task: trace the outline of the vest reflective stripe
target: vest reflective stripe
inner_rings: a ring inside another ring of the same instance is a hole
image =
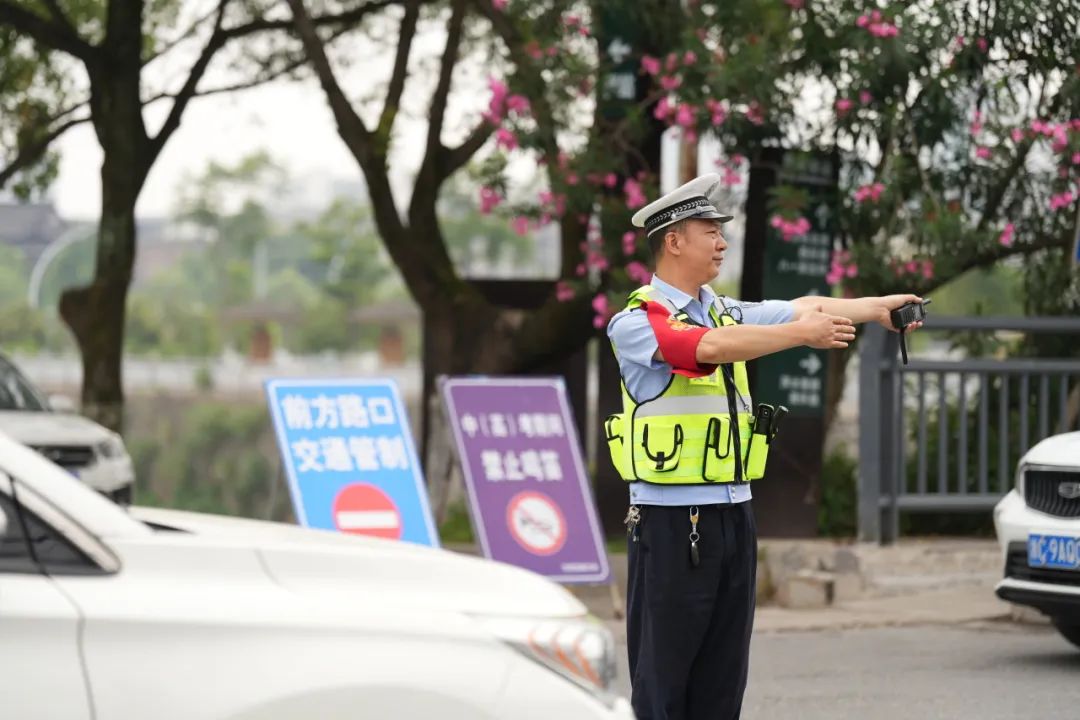
[[[718,482],[732,482],[735,478],[735,461],[731,414],[722,367],[705,378],[689,378],[673,373],[668,387],[656,398],[635,402],[622,382],[623,413],[610,416],[605,424],[613,462],[624,480],[676,485],[707,484]],[[767,450],[763,436],[751,436],[752,408],[745,363],[733,363],[733,378],[736,391],[736,419],[745,476],[748,480],[760,478],[764,468],[764,454]],[[642,301],[659,302],[681,320],[690,320],[673,303],[650,286],[643,286],[630,295],[627,308],[640,307]],[[717,326],[737,324],[728,313],[720,314],[714,304],[708,311]],[[756,439],[759,447],[750,448]]]

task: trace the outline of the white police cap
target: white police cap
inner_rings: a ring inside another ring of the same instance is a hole
[[[715,219],[722,223],[732,220],[733,216],[720,213],[715,206],[721,184],[721,177],[714,172],[697,177],[637,211],[632,218],[632,224],[636,227],[645,228],[647,236],[654,231],[685,219]]]

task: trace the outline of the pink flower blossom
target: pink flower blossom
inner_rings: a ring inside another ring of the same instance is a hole
[[[991,150],[984,146],[979,146],[976,150],[976,156],[980,159],[987,160],[991,158]]]
[[[571,186],[575,186],[579,184],[580,180],[578,174],[571,172],[566,177],[566,183]]]
[[[803,8],[806,0],[785,0],[785,3],[793,10],[797,10]]]
[[[557,301],[562,302],[566,302],[572,300],[575,296],[575,292],[565,281],[560,281],[556,283],[555,293]]]
[[[932,260],[927,259],[922,262],[922,274],[923,278],[929,280],[933,278],[934,274],[934,264]]]
[[[849,112],[854,105],[852,100],[845,98],[841,98],[836,101],[835,108],[839,116],[842,116]]]
[[[666,71],[670,73],[676,69],[679,63],[679,59],[676,53],[672,52],[667,57],[665,63],[665,67]]]
[[[919,264],[916,260],[912,260],[907,262],[904,266],[905,270],[910,274],[918,272],[919,268]]]
[[[605,187],[609,188],[613,188],[617,185],[618,179],[616,173],[610,172],[604,176],[603,183]]]
[[[522,114],[528,114],[530,111],[530,104],[527,98],[518,94],[508,96],[506,103],[507,110]]]
[[[492,4],[495,9],[499,11],[505,10],[508,4],[508,0],[492,0]]]
[[[633,255],[636,250],[636,234],[632,231],[626,231],[622,237],[622,247],[624,255]]]
[[[859,96],[860,102],[865,105],[871,103],[873,100],[873,95],[869,92],[865,90],[859,92]]]
[[[488,86],[492,94],[489,105],[489,109],[483,114],[484,118],[493,124],[497,124],[501,121],[505,114],[504,105],[508,90],[506,84],[495,78],[489,78],[488,82]]]
[[[856,202],[863,203],[868,200],[877,203],[884,191],[885,187],[883,183],[879,182],[858,187],[853,195]]]
[[[636,209],[645,205],[647,201],[642,191],[640,184],[632,179],[627,179],[624,184],[624,191],[626,198],[626,204],[629,209]]]
[[[480,188],[480,204],[481,202],[480,212],[485,215],[490,214],[495,207],[500,204],[503,199],[496,190],[487,186]]]
[[[693,65],[697,60],[696,52],[695,54],[692,50],[687,50],[683,56],[683,65],[688,66]]]
[[[597,294],[593,299],[591,304],[593,309],[596,314],[593,323],[597,329],[602,328],[606,323],[606,317],[608,313],[608,301],[606,295],[601,294]]]
[[[667,120],[674,110],[667,97],[662,97],[658,102],[653,113],[654,117],[659,120]]]
[[[1075,198],[1074,191],[1066,191],[1060,194],[1052,196],[1049,203],[1050,210],[1055,211],[1067,207],[1072,204]]]
[[[609,262],[605,256],[598,252],[589,252],[586,256],[585,263],[588,268],[600,272],[606,271],[609,267]]]
[[[1080,152],[1075,152],[1072,156],[1071,160],[1073,165],[1080,165]]]
[[[847,278],[853,278],[857,277],[858,273],[858,269],[856,264],[852,263],[847,266],[844,273]]]
[[[758,102],[754,101],[750,103],[745,115],[748,121],[755,125],[762,125],[764,122],[764,115],[761,107]]]
[[[781,233],[782,238],[785,242],[789,242],[797,237],[805,235],[810,229],[810,222],[804,217],[800,217],[794,221],[789,221],[778,215],[773,215],[770,221],[770,225]]]
[[[512,225],[514,232],[520,236],[524,236],[528,234],[530,227],[530,222],[528,218],[523,216],[515,216],[512,221]]]
[[[526,52],[533,60],[538,61],[544,58],[544,50],[537,41],[533,40],[527,43],[525,47]]]
[[[504,148],[509,151],[516,149],[519,146],[517,137],[512,131],[506,128],[500,128],[495,132],[496,147]]]
[[[584,276],[586,273],[586,268],[584,263],[579,263],[575,269],[575,274],[578,276]]]
[[[978,134],[983,130],[982,113],[976,110],[973,115],[973,118],[969,128],[970,134],[973,136]]]
[[[651,274],[647,267],[642,263],[637,261],[632,261],[626,265],[625,270],[630,279],[641,284],[648,284],[651,280]]]
[[[727,118],[727,113],[721,102],[710,98],[705,100],[705,105],[711,115],[710,121],[713,126],[718,126],[723,124]]]
[[[1014,223],[1007,223],[1005,226],[999,237],[999,244],[1006,247],[1012,246],[1015,229]]]
[[[695,114],[693,106],[683,103],[678,106],[675,118],[675,123],[682,127],[688,128],[694,125],[695,121]]]
[[[1011,131],[1010,136],[1014,143],[1020,143],[1024,137],[1024,133],[1022,129],[1018,128],[1015,128]]]
[[[860,15],[856,21],[856,25],[861,28],[865,28],[870,24],[870,20],[869,16],[865,15]]]
[[[665,91],[670,92],[681,86],[682,80],[680,76],[665,75],[660,78],[660,85]]]
[[[985,53],[988,49],[988,43],[987,39],[983,37],[976,38],[976,44],[981,52]]]
[[[871,35],[880,38],[887,38],[896,37],[899,32],[898,27],[890,23],[873,23],[867,28]]]
[[[654,76],[660,72],[661,64],[659,59],[651,56],[646,55],[641,58],[641,68],[647,75]]]

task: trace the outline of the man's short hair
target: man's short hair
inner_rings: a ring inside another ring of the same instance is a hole
[[[684,234],[688,220],[681,220],[672,224],[659,228],[648,236],[648,243],[650,251],[654,264],[659,260],[664,247],[664,239],[667,233],[674,232]]]

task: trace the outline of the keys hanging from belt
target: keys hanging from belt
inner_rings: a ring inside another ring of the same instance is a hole
[[[691,506],[690,512],[691,531],[689,535],[690,545],[690,560],[693,567],[699,566],[700,562],[700,556],[698,546],[698,542],[700,535],[697,531],[697,527],[699,519],[699,511],[697,506]]]
[[[624,523],[627,527],[627,531],[633,542],[638,542],[638,534],[637,530],[641,520],[641,509],[637,506],[631,505],[628,510]]]

